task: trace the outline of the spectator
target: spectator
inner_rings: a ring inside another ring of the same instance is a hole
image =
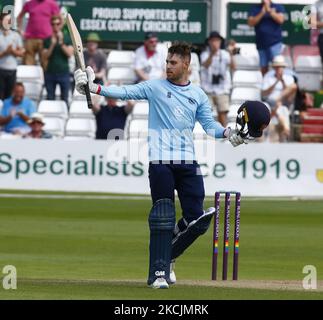
[[[59,14],[59,8],[56,1],[50,0],[31,0],[26,2],[17,18],[18,29],[20,33],[24,37],[25,41],[25,45],[26,53],[24,57],[23,63],[29,65],[33,65],[37,63],[35,57],[38,52],[40,61],[41,59],[41,52],[43,48],[43,41],[52,35],[51,20],[51,16]],[[29,15],[28,23],[24,35],[22,29],[22,24],[24,15],[28,13]],[[44,66],[44,62],[41,61],[42,66]]]
[[[52,137],[52,135],[48,132],[44,131],[43,128],[45,124],[43,119],[43,115],[39,113],[33,113],[28,121],[29,127],[30,125],[31,130],[25,137],[29,138],[42,139],[51,139]]]
[[[13,87],[16,81],[17,57],[23,57],[24,51],[21,37],[17,32],[10,30],[11,22],[11,15],[5,13],[0,15],[0,99],[4,100],[11,96]]]
[[[48,61],[45,73],[45,85],[47,92],[47,100],[55,100],[55,96],[56,86],[59,85],[61,92],[61,99],[65,101],[68,106],[68,95],[70,87],[70,76],[69,63],[68,59],[73,55],[74,51],[71,40],[68,34],[64,34],[62,31],[63,25],[61,15],[51,17],[51,22],[53,30],[52,36],[44,40],[44,48],[42,53],[43,59]]]
[[[230,53],[220,47],[223,47],[224,38],[216,31],[212,31],[208,38],[208,47],[201,55],[201,79],[202,87],[208,95],[210,100],[211,105],[215,105],[218,113],[218,121],[225,127],[227,123],[227,116],[230,106],[230,101],[229,97],[231,86],[231,80],[230,69],[232,72],[235,68],[235,64],[233,56],[233,52],[231,49]]]
[[[135,52],[135,60],[134,64],[136,73],[139,81],[143,81],[153,79],[158,79],[166,77],[165,71],[166,67],[167,48],[161,44],[158,43],[158,38],[156,33],[149,32],[151,33],[146,33],[145,38],[144,44],[138,48]]]
[[[95,80],[94,82],[99,84],[104,85],[105,81],[106,81],[107,67],[107,61],[106,63],[107,58],[103,51],[102,50],[98,50],[98,45],[100,41],[100,36],[96,33],[90,33],[87,38],[86,50],[84,52],[85,65],[87,66],[91,66],[95,73]]]
[[[320,52],[320,54],[322,62],[323,62],[323,0],[318,0],[312,7],[311,13],[312,11],[311,23],[312,27],[316,29],[316,28],[319,29],[318,44]]]
[[[36,108],[33,102],[29,98],[25,97],[25,93],[24,84],[17,82],[14,87],[12,97],[5,100],[3,107],[1,111],[0,122],[0,126],[3,125],[4,127],[4,131],[8,133],[23,135],[30,132],[30,128],[27,123],[30,118],[31,114],[35,112]]]
[[[118,140],[124,138],[124,129],[127,116],[132,112],[133,108],[133,103],[128,101],[127,105],[119,106],[117,104],[117,100],[108,98],[106,98],[106,104],[94,103],[92,110],[95,116],[96,120],[97,128],[96,135],[96,139],[111,139]]]
[[[256,43],[260,59],[261,71],[263,75],[267,73],[269,64],[275,56],[280,55],[282,51],[282,27],[281,27],[284,22],[284,16],[285,10],[283,6],[278,4],[274,4],[271,0],[262,0],[262,4],[257,4],[252,7],[249,13],[248,23],[250,27],[255,27],[256,39]]]
[[[275,127],[279,134],[279,141],[285,141],[288,139],[290,130],[289,111],[289,106],[294,103],[295,97],[297,90],[297,85],[295,82],[295,78],[289,73],[284,71],[287,65],[283,56],[279,55],[274,58],[272,66],[274,70],[274,73],[270,71],[264,77],[262,88],[262,94],[263,98],[269,105],[272,111],[272,116],[273,118],[271,122]]]

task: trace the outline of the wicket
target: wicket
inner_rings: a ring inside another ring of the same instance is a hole
[[[238,267],[239,249],[240,227],[240,215],[241,193],[234,191],[219,191],[215,193],[215,214],[214,218],[213,241],[212,268],[212,280],[217,280],[217,266],[218,254],[219,234],[220,210],[221,194],[225,194],[224,221],[224,227],[223,250],[223,257],[222,276],[222,280],[227,280],[228,266],[229,249],[230,231],[230,214],[231,198],[231,194],[235,195],[235,218],[234,241],[233,264],[233,280],[238,280]]]

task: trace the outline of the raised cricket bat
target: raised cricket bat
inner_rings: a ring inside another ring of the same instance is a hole
[[[78,67],[83,71],[85,71],[85,65],[83,52],[83,48],[82,41],[80,35],[71,15],[69,14],[68,13],[66,20],[70,35],[73,44],[75,57]],[[85,90],[88,108],[92,108],[93,107],[88,83],[83,90]]]

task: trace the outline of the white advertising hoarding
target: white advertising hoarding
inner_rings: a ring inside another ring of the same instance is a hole
[[[0,145],[0,189],[46,190],[65,191],[80,191],[122,193],[149,194],[148,167],[148,149],[145,141],[120,141],[116,142],[98,141],[29,140],[28,140],[1,140]],[[206,195],[213,195],[216,190],[236,190],[247,196],[323,196],[323,144],[280,144],[254,143],[234,148],[229,144],[212,140],[195,141],[196,157],[201,166],[204,177]]]

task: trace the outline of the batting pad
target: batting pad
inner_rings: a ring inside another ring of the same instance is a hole
[[[205,233],[208,229],[215,211],[215,208],[212,207],[205,211],[203,215],[198,218],[198,219],[193,221],[188,225],[186,229],[178,233],[177,234],[172,241],[172,247],[171,260],[175,259],[183,253],[199,236]]]
[[[175,207],[173,201],[169,199],[161,199],[156,201],[151,210],[148,221],[149,221],[150,233],[150,243],[149,247],[150,255],[148,285],[154,282],[156,278],[164,278],[169,281],[171,255],[172,237],[175,224]]]

